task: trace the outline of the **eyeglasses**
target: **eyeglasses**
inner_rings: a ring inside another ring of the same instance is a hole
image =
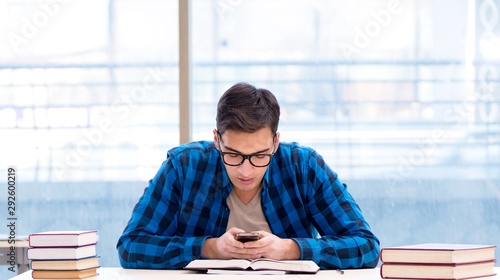
[[[247,158],[252,166],[259,167],[265,167],[269,165],[273,156],[274,156],[274,151],[275,147],[274,138],[273,139],[273,154],[268,154],[256,153],[247,155],[239,153],[233,152],[224,152],[220,151],[221,156],[224,163],[230,166],[238,166],[243,164]],[[221,136],[219,133],[219,140],[218,138],[219,147],[221,147],[220,140]]]

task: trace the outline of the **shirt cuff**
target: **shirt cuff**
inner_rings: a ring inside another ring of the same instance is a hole
[[[300,254],[300,259],[303,260],[312,260],[313,256],[313,244],[312,244],[305,238],[292,238],[298,245],[300,249],[301,253]]]

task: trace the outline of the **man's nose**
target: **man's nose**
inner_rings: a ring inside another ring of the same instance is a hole
[[[253,172],[254,166],[250,163],[249,159],[245,159],[241,165],[239,166],[238,170],[243,176],[247,176],[251,174]]]

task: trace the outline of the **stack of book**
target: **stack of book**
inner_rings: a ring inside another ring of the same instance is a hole
[[[382,248],[380,256],[382,263],[380,270],[381,278],[400,279],[467,279],[491,276],[495,275],[494,269],[495,259],[495,245],[455,244],[429,243],[403,246]]]
[[[89,231],[51,231],[29,234],[29,244],[30,248],[28,249],[27,256],[31,263],[32,275],[32,279],[81,279],[97,275],[97,269],[99,266],[99,258],[97,255],[96,248],[98,241],[97,231],[93,230]]]

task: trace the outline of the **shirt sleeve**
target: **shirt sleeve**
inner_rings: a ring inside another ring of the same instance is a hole
[[[201,257],[201,249],[206,237],[183,237],[175,236],[180,195],[180,184],[171,160],[167,159],[162,165],[155,177],[150,181],[141,198],[134,208],[132,215],[117,244],[120,263],[125,268],[177,269],[186,265],[189,261]]]
[[[372,232],[358,205],[348,191],[346,185],[341,183],[336,174],[330,169],[319,155],[311,153],[302,174],[307,174],[307,185],[312,186],[308,188],[308,207],[315,227],[320,234],[320,238],[294,238],[301,249],[301,258],[314,260],[322,269],[375,267],[378,262],[380,250],[379,240]]]

